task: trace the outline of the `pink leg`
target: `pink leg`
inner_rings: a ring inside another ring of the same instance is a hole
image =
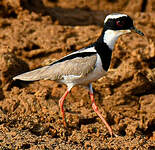
[[[92,107],[93,109],[101,119],[107,128],[111,136],[113,135],[113,132],[111,127],[110,126],[102,116],[98,109],[98,108],[95,103],[93,92],[92,87],[92,85],[90,85],[90,96],[92,103]]]
[[[66,123],[65,119],[65,115],[63,107],[64,101],[69,92],[69,91],[68,89],[60,99],[59,102],[60,109],[62,116],[63,121],[65,128],[67,126]]]

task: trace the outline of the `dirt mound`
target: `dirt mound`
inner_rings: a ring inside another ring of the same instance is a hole
[[[155,149],[155,111],[154,107],[155,103],[155,31],[154,29],[155,25],[154,0],[150,1],[142,0],[136,1],[122,0],[110,0],[104,1],[100,0],[88,1],[76,0],[78,1],[60,0],[40,0],[36,1],[28,0],[2,0],[0,3],[1,8],[0,13],[0,97],[0,148],[3,149],[90,149]],[[134,20],[135,26],[144,32],[145,36],[142,37],[134,33],[120,37],[115,46],[112,58],[111,66],[106,76],[93,83],[93,87],[95,92],[95,101],[103,115],[118,135],[118,137],[111,138],[107,130],[95,113],[91,107],[91,103],[87,91],[81,87],[74,87],[65,102],[66,119],[69,125],[68,129],[64,129],[59,111],[58,101],[65,91],[66,87],[53,81],[42,81],[32,82],[12,81],[12,77],[23,72],[45,65],[83,47],[87,46],[95,41],[100,34],[105,16],[111,12],[125,12],[131,16]]]

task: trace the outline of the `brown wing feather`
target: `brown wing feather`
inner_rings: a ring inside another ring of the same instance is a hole
[[[17,76],[13,78],[14,80],[19,79],[19,80],[32,81],[44,79],[59,80],[60,80],[64,77],[62,76],[73,75],[80,76],[84,76],[93,70],[95,67],[96,62],[97,58],[96,54],[88,57],[78,57],[71,60],[67,60],[63,62],[57,63],[53,65],[49,66],[47,66],[31,71]]]
[[[94,55],[92,56],[81,58],[77,58],[56,64],[50,67],[48,73],[44,76],[46,76],[45,79],[57,80],[61,80],[63,76],[72,75],[80,76],[84,76],[93,70],[95,66],[97,57],[98,56]]]

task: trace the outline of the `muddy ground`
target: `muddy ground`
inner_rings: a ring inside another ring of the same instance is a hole
[[[12,149],[94,149],[147,149],[151,150],[155,149],[155,43],[155,0],[91,0],[35,0],[1,0],[0,3],[0,148],[5,150]],[[145,33],[144,38],[134,33],[120,37],[115,46],[110,69],[106,76],[93,83],[96,103],[103,115],[109,123],[118,137],[111,137],[105,127],[92,108],[88,93],[83,87],[74,87],[65,102],[66,119],[69,126],[67,129],[64,128],[59,110],[58,101],[65,91],[66,87],[53,81],[42,81],[32,82],[12,81],[12,77],[23,72],[45,65],[83,47],[87,46],[95,41],[101,32],[105,16],[112,12],[124,12],[130,15],[134,20],[135,26]]]

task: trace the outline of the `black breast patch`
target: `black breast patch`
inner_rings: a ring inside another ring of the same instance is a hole
[[[95,44],[95,48],[97,52],[101,58],[102,64],[103,69],[106,71],[108,71],[110,65],[112,53],[112,51],[106,44],[102,42],[103,43],[98,42],[96,43]]]

